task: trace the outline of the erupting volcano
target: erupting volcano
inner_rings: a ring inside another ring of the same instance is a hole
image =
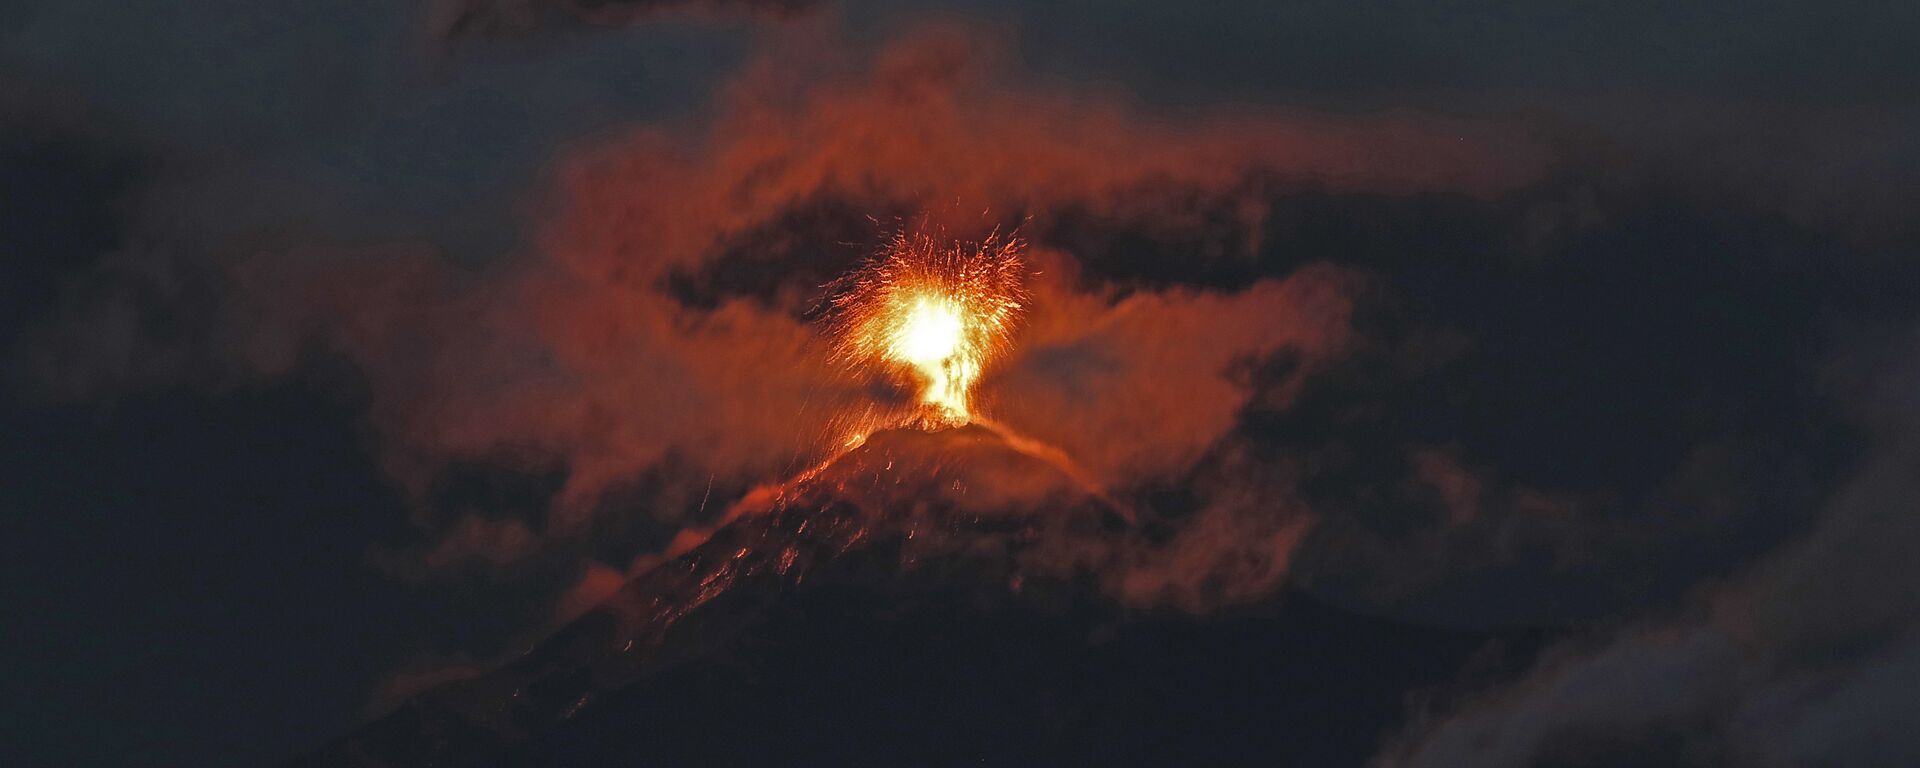
[[[565,733],[583,712],[616,712],[635,696],[650,696],[666,671],[737,641],[742,628],[763,625],[774,596],[807,601],[811,583],[871,590],[870,574],[887,573],[886,581],[919,584],[932,574],[946,588],[973,594],[1072,594],[1088,571],[1115,557],[1135,518],[1091,481],[1064,452],[972,412],[969,397],[982,374],[1005,349],[1026,307],[1024,241],[996,233],[979,242],[950,241],[933,232],[898,232],[859,269],[828,286],[826,331],[834,358],[856,376],[883,378],[916,388],[911,413],[866,418],[854,438],[811,469],[748,493],[707,525],[682,529],[665,562],[637,574],[615,595],[527,654],[483,676],[429,690],[313,757],[312,765],[386,765],[431,762],[512,764],[541,747],[541,734]]]
[[[978,243],[947,243],[934,234],[899,232],[867,265],[831,286],[832,324],[838,359],[857,369],[909,376],[919,388],[919,421],[932,426],[962,426],[972,419],[969,404],[970,391],[987,365],[1002,351],[1025,306],[1023,240],[995,234]]]
[[[680,528],[660,561],[632,569],[624,586],[550,637],[486,673],[427,690],[313,755],[305,766],[490,765],[663,765],[934,765],[941,754],[976,754],[1008,764],[1141,761],[1174,765],[1216,746],[1199,730],[1114,730],[1115,723],[1183,723],[1186,716],[1160,706],[1200,696],[1129,697],[1116,688],[1074,699],[1093,680],[1120,686],[1160,671],[1168,654],[1206,670],[1187,679],[1196,685],[1293,655],[1266,648],[1320,648],[1329,636],[1433,645],[1449,638],[1411,635],[1405,629],[1353,621],[1309,604],[1258,625],[1255,658],[1203,644],[1178,645],[1175,624],[1147,624],[1115,636],[1121,613],[1110,596],[1135,574],[1155,572],[1159,546],[1129,503],[1113,497],[1065,452],[970,408],[974,387],[1007,348],[1028,304],[1021,239],[997,235],[969,244],[928,232],[899,232],[854,272],[828,286],[826,332],[834,359],[858,378],[882,378],[914,389],[910,410],[857,408],[855,435],[810,469],[748,491],[717,516]],[[1285,682],[1314,671],[1317,657],[1308,652],[1262,696],[1292,695]],[[1000,744],[1048,744],[1040,755],[997,750]],[[1398,708],[1401,687],[1388,687],[1373,699]],[[1349,751],[1364,755],[1374,733],[1360,730]],[[1068,664],[1032,664],[1032,658],[1072,659]],[[727,723],[736,733],[686,723]],[[1348,710],[1328,709],[1331,724]]]

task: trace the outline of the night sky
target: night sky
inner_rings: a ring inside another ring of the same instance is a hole
[[[450,736],[454,765],[830,765],[1825,766],[1920,765],[1920,393],[1920,5],[1886,2],[912,2],[821,0],[18,0],[0,15],[0,596],[0,765],[71,766],[339,765],[356,732],[404,743],[407,719],[605,639],[604,619],[735,540],[802,542],[822,554],[804,578],[755,572],[669,630],[646,672],[537,734]],[[898,382],[849,375],[829,344],[833,285],[903,230],[972,242],[1000,233],[1025,243],[1028,313],[977,388],[981,414],[1070,458],[1088,495],[986,431],[888,433],[837,461],[846,424],[912,399]],[[820,485],[777,515],[733,520],[725,512],[826,459]]]

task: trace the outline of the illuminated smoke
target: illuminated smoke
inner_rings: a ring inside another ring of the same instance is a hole
[[[836,283],[831,300],[837,357],[855,368],[909,378],[920,390],[915,420],[929,426],[959,426],[971,421],[970,392],[985,368],[1000,355],[1025,308],[1023,240],[995,234],[978,243],[949,243],[935,234],[900,232],[867,265]]]

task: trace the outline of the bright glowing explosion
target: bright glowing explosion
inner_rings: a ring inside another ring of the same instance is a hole
[[[937,426],[958,426],[971,420],[969,401],[972,386],[1007,343],[1009,334],[1024,308],[1022,240],[994,235],[977,244],[949,243],[931,234],[901,232],[864,267],[839,282],[831,300],[839,356],[849,364],[910,375],[920,387],[921,420]]]

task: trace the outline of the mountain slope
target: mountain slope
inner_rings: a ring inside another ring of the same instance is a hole
[[[1171,764],[1266,762],[1357,766],[1405,710],[1408,691],[1451,681],[1464,661],[1496,638],[1404,626],[1347,614],[1291,593],[1261,609],[1220,617],[1131,612],[1111,602],[1073,563],[1088,544],[1124,535],[1122,516],[1051,463],[1014,449],[992,432],[975,427],[931,433],[906,430],[881,433],[715,531],[703,544],[627,584],[616,596],[518,659],[485,676],[428,691],[301,764],[318,766],[481,765],[882,765]],[[1522,656],[1534,639],[1515,637]]]

